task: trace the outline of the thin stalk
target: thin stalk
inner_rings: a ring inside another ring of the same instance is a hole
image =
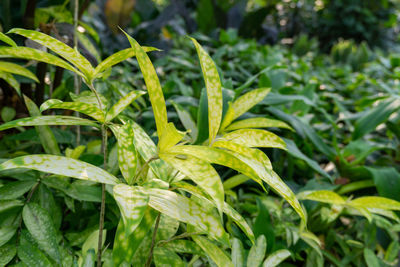
[[[104,226],[105,208],[105,185],[103,182],[102,187],[102,192],[101,205],[99,223],[99,231],[98,246],[97,263],[97,267],[101,267],[102,248],[103,230]],[[103,164],[103,168],[106,169],[107,163],[107,130],[105,125],[103,124],[101,128],[102,136],[102,145],[103,157],[104,161]]]
[[[78,35],[77,31],[78,23],[78,14],[79,4],[79,0],[75,0],[74,3],[74,49],[78,50]],[[79,95],[80,91],[80,81],[78,76],[75,72],[74,75],[74,82],[75,94],[78,95]],[[80,145],[81,135],[81,129],[79,125],[77,125],[76,128],[76,141],[78,147]],[[80,117],[79,112],[75,112],[75,116]]]
[[[151,262],[152,260],[153,252],[155,245],[155,241],[157,232],[159,225],[161,214],[160,212],[157,217],[155,225],[153,234],[152,239],[151,245],[148,257],[146,262],[145,267],[150,267]]]

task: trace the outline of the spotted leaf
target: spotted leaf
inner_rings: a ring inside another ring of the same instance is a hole
[[[400,209],[400,202],[399,202],[395,200],[382,197],[373,196],[369,196],[367,197],[360,197],[351,201],[347,203],[348,205],[360,208],[369,209],[376,209],[391,210],[395,210],[399,211]]]
[[[220,127],[221,120],[222,116],[222,107],[223,103],[222,98],[222,88],[220,78],[215,64],[211,58],[195,39],[191,38],[196,48],[204,78],[207,91],[208,105],[208,111],[209,133],[209,143],[212,143],[216,136]]]
[[[219,218],[208,212],[201,206],[192,200],[169,190],[155,189],[147,189],[147,191],[150,195],[149,205],[153,208],[177,220],[193,225],[202,231],[209,234],[214,239],[224,244],[229,244],[228,234],[225,231],[221,223]]]
[[[119,184],[113,187],[113,195],[120,209],[124,223],[124,227],[126,236],[129,236],[137,227],[140,223],[143,217],[147,207],[149,199],[149,196],[142,190],[137,187],[135,187],[123,184]]]
[[[217,208],[220,213],[222,213],[222,211],[224,200],[224,191],[221,179],[218,174],[212,166],[207,162],[193,156],[187,155],[185,159],[181,159],[176,156],[180,154],[160,153],[160,158],[164,160],[168,163],[191,179],[208,193],[215,203]]]
[[[132,184],[134,180],[133,180],[135,176],[138,163],[138,157],[136,149],[134,143],[134,134],[131,123],[128,123],[122,126],[112,126],[110,127],[117,139],[118,145],[118,159],[119,167],[124,178],[128,184]]]
[[[20,86],[18,82],[10,73],[6,72],[0,71],[0,79],[2,79],[6,81],[11,87],[15,89],[19,96],[20,94],[21,96],[20,87]]]
[[[15,28],[11,30],[10,29],[9,33],[19,34],[40,44],[50,49],[56,53],[73,64],[84,74],[88,81],[90,81],[94,70],[92,66],[89,61],[85,58],[76,50],[72,48],[60,41],[46,34],[37,31]]]
[[[82,125],[98,127],[98,124],[90,120],[75,117],[71,116],[61,116],[57,115],[53,116],[49,115],[50,116],[39,116],[24,118],[8,122],[0,125],[0,131],[5,130],[11,128],[22,126],[30,126],[51,125]]]
[[[230,258],[225,254],[223,250],[207,239],[201,236],[196,235],[198,236],[192,236],[192,238],[196,243],[196,244],[200,246],[204,251],[212,260],[218,267],[234,267],[234,266]]]
[[[146,92],[142,91],[132,91],[126,95],[119,100],[116,104],[111,107],[111,109],[107,112],[106,117],[106,122],[108,122],[112,120],[114,118],[128,106],[136,99],[142,95],[146,94]]]
[[[345,204],[346,202],[341,196],[336,193],[332,191],[324,190],[320,190],[316,191],[304,191],[298,194],[298,198],[301,199],[311,200],[325,203],[334,204]]]
[[[257,129],[242,129],[224,134],[222,138],[223,140],[233,142],[242,145],[250,147],[270,147],[284,149],[286,150],[286,145],[284,141],[280,137],[273,133],[268,131]]]
[[[163,132],[163,134],[160,138],[160,140],[158,144],[159,150],[161,152],[168,151],[168,149],[172,147],[182,140],[185,134],[185,133],[178,131],[175,127],[173,123],[168,123],[166,127]]]
[[[102,72],[103,72],[109,68],[127,59],[135,56],[135,52],[133,48],[128,48],[123,50],[122,50],[108,57],[99,64],[95,69],[93,74],[94,78],[101,76]],[[158,51],[158,49],[151,47],[142,47],[145,52]]]
[[[49,109],[66,109],[76,111],[89,116],[100,122],[104,122],[104,115],[102,111],[95,105],[90,104],[81,102],[62,102],[61,100],[55,99],[50,99],[46,101],[40,106],[40,111],[42,112]]]
[[[17,45],[11,38],[4,34],[5,33],[0,32],[0,40],[4,42],[5,43],[6,43],[11,46],[16,47]]]
[[[277,120],[266,118],[260,117],[256,117],[258,118],[251,118],[238,121],[235,122],[229,125],[225,130],[227,131],[231,131],[240,129],[251,128],[270,128],[268,127],[285,128],[291,130],[293,130],[289,125],[284,122]]]
[[[167,125],[167,114],[164,96],[162,90],[158,77],[153,65],[150,60],[145,51],[133,38],[126,34],[127,37],[131,45],[135,52],[138,63],[144,78],[153,110],[156,123],[157,131],[159,137],[162,136],[164,130]]]
[[[221,129],[223,129],[229,125],[232,121],[240,116],[249,110],[258,103],[264,99],[266,95],[270,92],[270,88],[260,88],[248,92],[241,96],[236,100],[233,102],[229,109],[232,111],[228,112],[229,113],[233,113],[233,115],[229,116],[225,116]]]
[[[31,155],[18,157],[4,162],[0,165],[0,171],[17,168],[37,170],[43,172],[86,180],[108,184],[115,184],[120,183],[118,179],[112,175],[100,168],[85,162],[61,156],[48,155],[42,154],[44,155]]]
[[[14,74],[20,75],[31,79],[35,81],[35,82],[39,82],[37,78],[32,72],[25,68],[17,64],[8,62],[0,61],[0,71],[8,72]]]

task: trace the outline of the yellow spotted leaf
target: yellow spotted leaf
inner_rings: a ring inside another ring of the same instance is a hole
[[[289,125],[284,122],[278,120],[260,117],[256,117],[258,118],[251,118],[238,121],[235,122],[229,125],[225,130],[226,131],[231,131],[240,129],[253,128],[270,128],[268,127],[285,128],[291,130],[293,130]]]
[[[13,63],[0,61],[0,71],[7,72],[14,74],[20,75],[31,79],[35,81],[35,82],[39,82],[37,78],[32,72],[25,68],[17,64]]]
[[[278,148],[286,150],[286,145],[284,141],[280,137],[273,133],[268,131],[257,129],[240,129],[235,131],[224,134],[222,137],[223,140],[233,142],[242,145],[250,147],[267,147]]]
[[[332,204],[346,204],[346,202],[341,196],[336,193],[332,191],[324,190],[321,190],[317,191],[305,191],[298,194],[298,198],[301,199],[313,200],[315,201]]]
[[[112,120],[114,118],[128,106],[136,99],[142,95],[146,94],[146,92],[142,91],[132,91],[120,99],[117,103],[113,105],[106,115],[106,122],[108,122]]]
[[[368,196],[370,197],[361,197],[353,200],[347,203],[349,205],[356,207],[368,209],[373,209],[373,208],[377,209],[390,210],[400,210],[400,202],[390,199],[382,197],[372,196]]]

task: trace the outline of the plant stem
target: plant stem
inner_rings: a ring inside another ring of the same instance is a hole
[[[136,176],[134,180],[138,179],[147,166],[153,161],[159,159],[159,157],[157,156],[155,156],[151,158],[142,165],[138,171]]]
[[[156,236],[159,225],[161,214],[162,213],[158,213],[158,214],[155,225],[152,238],[152,241],[148,257],[146,262],[145,267],[150,267],[150,265],[152,261],[153,251],[154,249]]]
[[[78,14],[79,4],[79,0],[75,0],[74,3],[74,49],[78,50],[78,35],[77,31],[78,23]],[[80,92],[80,81],[78,76],[75,72],[74,75],[74,82],[75,94],[77,94],[77,96]],[[78,147],[80,145],[81,133],[81,129],[79,125],[77,125],[76,128],[76,141]],[[77,112],[75,112],[75,116],[79,117],[79,113]]]
[[[103,230],[104,226],[105,208],[105,185],[103,182],[102,187],[102,192],[101,205],[99,223],[99,231],[98,246],[97,263],[97,267],[101,267],[102,248]],[[102,136],[102,149],[104,162],[103,163],[103,168],[106,169],[107,163],[107,130],[105,125],[103,124],[101,128]]]

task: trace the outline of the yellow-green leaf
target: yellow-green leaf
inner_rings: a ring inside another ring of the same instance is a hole
[[[0,79],[2,79],[6,81],[9,85],[15,89],[19,96],[20,94],[21,96],[20,87],[20,86],[18,82],[10,73],[6,72],[0,71]]]
[[[8,62],[0,61],[0,71],[8,72],[14,74],[20,75],[26,77],[27,77],[35,81],[35,82],[39,82],[37,78],[32,72],[25,68],[17,64]]]
[[[102,169],[91,164],[81,161],[61,156],[49,155],[44,154],[42,155],[33,155],[23,156],[11,159],[0,164],[0,171],[17,168],[30,169],[53,174],[91,181],[108,184],[116,184],[120,181],[115,177]]]
[[[235,122],[229,125],[225,130],[227,131],[231,131],[240,129],[251,128],[270,128],[268,127],[285,128],[290,130],[294,130],[287,124],[279,120],[272,119],[260,117],[256,117],[258,118],[251,118],[238,121]]]
[[[286,149],[286,145],[284,141],[280,137],[273,133],[268,131],[257,129],[242,129],[227,133],[222,136],[222,140],[229,141],[242,145],[250,147],[271,147],[275,148]]]
[[[257,238],[256,242],[251,248],[248,255],[247,262],[247,267],[258,266],[260,266],[265,256],[266,248],[267,248],[267,244],[265,236],[262,234]]]
[[[209,143],[212,143],[216,136],[219,130],[222,116],[222,107],[223,103],[222,96],[222,88],[220,78],[215,64],[212,59],[207,53],[200,45],[195,39],[191,38],[196,48],[200,62],[201,67],[203,74],[207,91],[208,105],[208,111],[209,133]]]
[[[190,132],[189,133],[193,141],[195,141],[197,138],[198,134],[198,130],[196,124],[193,120],[189,112],[183,108],[183,107],[176,103],[170,100],[174,107],[177,112],[179,118],[186,130]]]
[[[76,111],[89,116],[100,122],[104,122],[104,113],[95,105],[90,104],[81,102],[64,102],[60,100],[56,99],[50,99],[46,101],[40,106],[40,111],[42,112],[49,109],[66,109]]]
[[[17,45],[11,38],[4,34],[5,33],[0,32],[0,40],[6,43],[11,46],[16,47]]]
[[[173,123],[168,123],[166,127],[163,132],[163,134],[160,138],[158,145],[160,153],[161,152],[166,152],[172,147],[182,140],[185,134],[181,132],[176,129]]]
[[[349,205],[356,207],[368,209],[373,208],[387,210],[400,210],[400,202],[390,199],[382,197],[372,196],[368,196],[370,197],[361,197],[348,202],[348,206]]]
[[[130,186],[125,184],[119,184],[113,187],[113,195],[120,209],[124,223],[124,227],[126,236],[128,236],[137,228],[141,221],[147,208],[149,198],[148,194],[144,191],[137,187]]]
[[[340,204],[342,205],[346,203],[346,202],[341,196],[336,193],[332,191],[325,190],[321,190],[319,191],[305,191],[298,194],[298,198],[300,199],[304,199],[317,201],[325,203],[334,204]]]
[[[108,122],[112,120],[113,119],[128,106],[136,99],[142,95],[146,94],[146,92],[142,91],[132,91],[120,99],[119,100],[116,104],[112,106],[110,110],[107,112],[105,121]]]
[[[191,179],[196,183],[208,193],[215,203],[218,210],[222,215],[223,204],[224,202],[224,191],[221,179],[218,174],[212,166],[207,162],[195,157],[190,155],[186,155],[184,159],[177,157],[180,154],[166,153],[160,154],[160,158],[164,160],[171,165],[176,169],[180,171]]]
[[[205,238],[201,236],[197,235],[198,236],[192,236],[192,238],[204,251],[214,262],[218,267],[234,267],[233,263],[232,262],[229,257],[225,254],[223,250]]]

